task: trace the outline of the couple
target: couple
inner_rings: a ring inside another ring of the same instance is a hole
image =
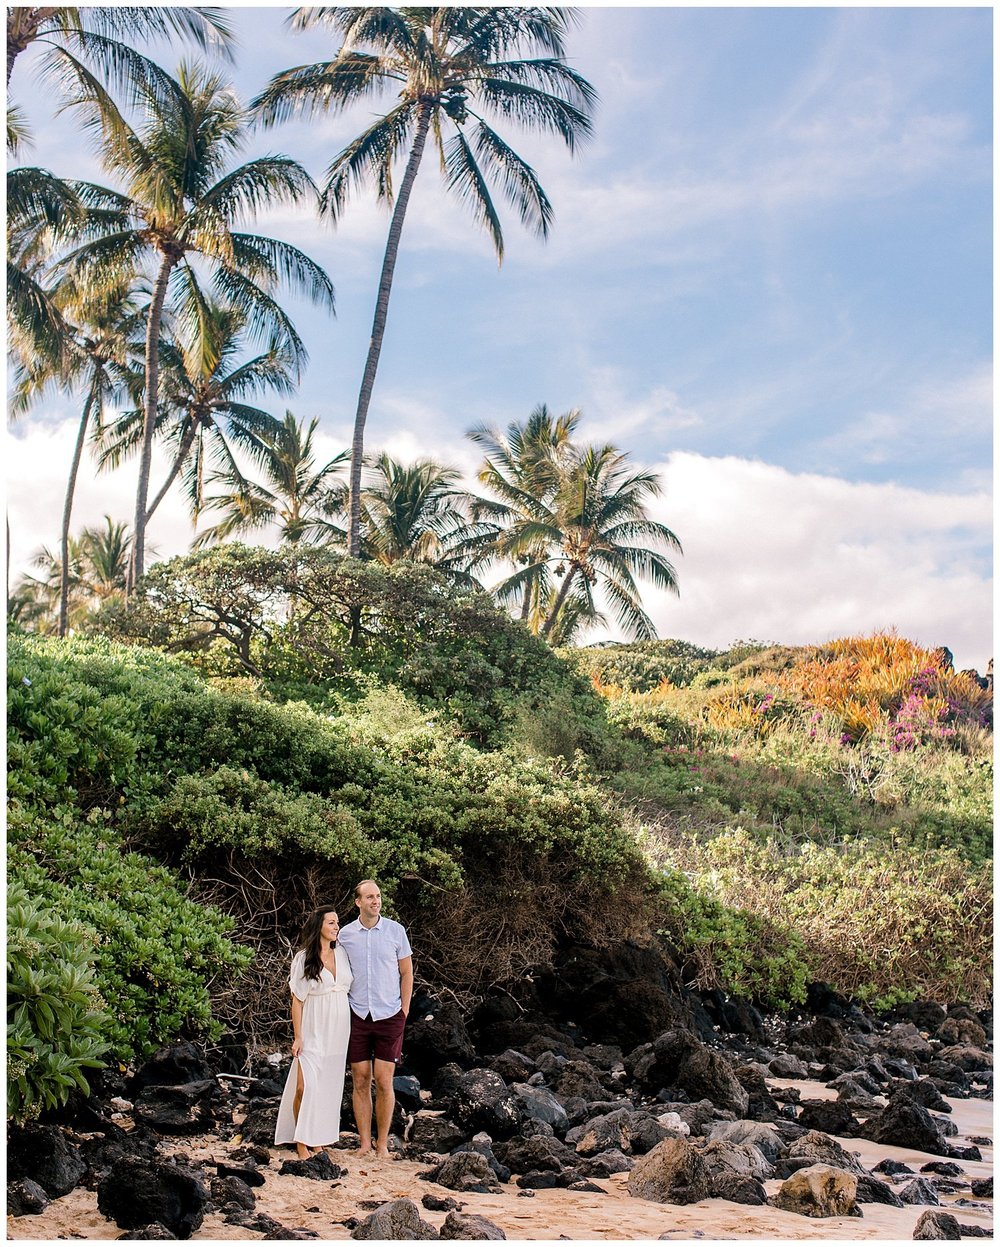
[[[401,1056],[403,1032],[413,989],[412,951],[403,925],[381,916],[381,893],[375,881],[368,879],[358,884],[353,895],[360,916],[341,930],[335,908],[319,908],[307,922],[290,973],[293,1060],[281,1100],[275,1134],[275,1144],[295,1143],[299,1158],[308,1158],[312,1150],[338,1141],[346,1062],[351,1064],[354,1114],[363,1155],[372,1153],[372,1080],[376,1089],[376,1153],[381,1157],[389,1157],[388,1140],[395,1101],[392,1079]]]

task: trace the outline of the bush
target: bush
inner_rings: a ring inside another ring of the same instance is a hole
[[[738,827],[702,843],[693,840],[669,848],[669,859],[683,867],[694,886],[727,907],[745,911],[770,927],[795,930],[810,976],[830,983],[836,990],[881,1009],[914,998],[987,1002],[992,989],[992,968],[988,950],[991,942],[992,880],[989,868],[970,869],[953,850],[926,851],[915,857],[907,844],[783,844],[773,838],[762,843]]]
[[[30,894],[16,879],[7,886],[7,1115],[19,1123],[37,1116],[42,1110],[61,1107],[74,1089],[90,1094],[84,1070],[100,1068],[108,1045],[105,1039],[109,1018],[94,981],[94,932],[81,924],[63,918],[56,908]]]
[[[277,699],[307,702],[321,712],[335,709],[341,699],[365,695],[368,677],[396,685],[427,707],[443,710],[472,741],[489,748],[504,744],[524,713],[541,712],[553,696],[561,698],[569,713],[563,725],[570,757],[577,747],[598,755],[608,744],[603,705],[590,686],[543,642],[498,608],[485,592],[457,592],[451,582],[428,566],[402,563],[386,568],[318,547],[286,547],[274,552],[235,544],[217,547],[155,565],[142,582],[141,591],[127,608],[115,604],[90,624],[91,629],[177,653],[205,674],[221,678],[245,677],[263,683]]]
[[[8,870],[13,879],[53,912],[73,915],[92,947],[94,984],[109,1010],[101,1022],[101,1036],[117,1058],[124,1061],[143,1056],[177,1036],[218,1036],[221,1028],[212,1016],[211,988],[216,978],[248,964],[252,954],[224,938],[233,923],[220,914],[187,898],[184,885],[175,875],[146,856],[126,851],[105,817],[96,812],[84,823],[75,807],[61,806],[48,811],[12,809],[9,818]]]

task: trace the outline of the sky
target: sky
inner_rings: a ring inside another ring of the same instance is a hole
[[[561,143],[505,128],[504,135],[535,169],[556,210],[550,238],[543,243],[506,212],[503,266],[463,205],[449,199],[433,158],[424,161],[408,211],[366,442],[405,460],[427,455],[462,468],[471,484],[479,457],[465,432],[482,422],[504,428],[544,402],[555,413],[579,407],[583,440],[613,443],[662,478],[649,512],[677,533],[679,597],[648,589],[643,600],[661,635],[719,648],[748,637],[800,645],[890,627],[926,646],[950,646],[958,666],[984,670],[992,654],[992,14],[990,8],[613,8],[584,6],[567,46],[569,60],[600,93],[592,139],[571,156]],[[297,395],[261,405],[318,421],[322,462],[349,444],[388,221],[388,211],[362,191],[335,229],[306,206],[263,211],[252,227],[295,243],[328,270],[338,293],[336,318],[294,299],[287,303],[311,356]],[[12,572],[24,571],[42,542],[54,548],[80,401],[57,392],[11,428],[6,448]],[[324,32],[293,33],[284,24],[289,8],[232,8],[241,43],[231,78],[247,101],[280,70],[332,56],[336,45]],[[15,65],[10,94],[28,113],[37,141],[27,160],[60,174],[116,184],[36,76],[36,57],[26,52]],[[241,158],[282,151],[300,160],[318,182],[338,150],[364,127],[375,106],[255,132]],[[96,478],[92,464],[82,473],[73,527],[133,514],[135,464]],[[163,558],[186,550],[193,531],[180,498],[168,498],[150,525],[149,540]],[[180,49],[149,49],[168,69],[177,65]],[[585,639],[616,637],[613,626]]]

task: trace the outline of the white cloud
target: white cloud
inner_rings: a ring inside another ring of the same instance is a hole
[[[990,493],[942,494],[888,484],[855,483],[813,474],[796,474],[764,462],[676,453],[662,466],[664,493],[649,510],[677,533],[685,548],[677,563],[681,597],[650,591],[645,603],[661,636],[678,637],[716,648],[746,636],[798,644],[890,627],[926,646],[949,645],[959,667],[976,666],[981,672],[992,655],[992,584],[981,553],[989,547],[992,523]]]

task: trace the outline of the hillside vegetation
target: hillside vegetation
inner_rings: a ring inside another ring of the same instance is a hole
[[[137,1058],[176,1034],[252,1046],[271,1044],[285,1023],[285,970],[291,942],[307,909],[332,900],[347,912],[355,880],[376,874],[392,910],[420,932],[419,979],[463,1002],[548,962],[562,946],[667,935],[692,986],[726,988],[778,1008],[800,1000],[814,978],[880,1006],[919,995],[982,1000],[989,992],[991,738],[986,694],[903,640],[881,637],[806,652],[742,645],[726,656],[672,642],[555,654],[477,594],[456,595],[436,573],[373,568],[342,558],[222,550],[156,567],[139,602],[104,616],[97,625],[115,633],[65,641],[13,634],[9,642],[10,1114],[23,1118],[60,1099],[100,1060]],[[843,664],[869,663],[864,726],[836,703],[834,674],[854,696],[864,683]],[[221,617],[253,625],[226,634]],[[41,947],[50,951],[44,976],[36,965]]]

